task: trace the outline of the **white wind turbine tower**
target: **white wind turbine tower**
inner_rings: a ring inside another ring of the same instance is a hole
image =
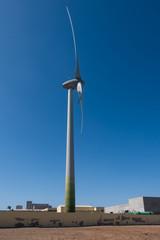
[[[75,212],[75,185],[74,164],[74,138],[73,119],[73,90],[77,89],[78,95],[79,93],[79,98],[77,101],[77,103],[81,102],[82,120],[81,132],[82,132],[83,124],[83,110],[82,93],[82,89],[85,84],[85,83],[81,78],[79,67],[77,52],[75,38],[73,26],[70,14],[67,6],[66,8],[69,18],[72,30],[74,44],[75,52],[76,66],[74,79],[69,80],[64,83],[63,82],[63,87],[68,90],[68,103],[67,124],[67,139],[66,160],[66,175],[65,196],[65,211],[68,212]]]

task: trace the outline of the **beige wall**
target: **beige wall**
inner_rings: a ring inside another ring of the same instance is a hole
[[[0,211],[0,227],[27,227],[32,226],[41,227],[74,226],[82,226],[105,225],[128,225],[133,224],[131,225],[154,224],[160,224],[160,215],[141,215],[121,214],[115,214],[95,213],[91,213],[87,212],[81,213],[82,212],[76,213],[66,213],[44,212],[33,212],[35,211],[27,212],[23,211],[19,212],[9,211]]]

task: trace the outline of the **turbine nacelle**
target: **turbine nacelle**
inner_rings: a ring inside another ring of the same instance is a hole
[[[63,88],[68,89],[72,88],[73,90],[78,88],[77,87],[77,86],[79,82],[82,84],[82,88],[85,84],[86,83],[82,80],[76,79],[73,79],[69,80],[65,82],[62,84]]]

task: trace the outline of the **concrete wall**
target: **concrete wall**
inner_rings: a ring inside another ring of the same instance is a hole
[[[144,203],[145,212],[146,211],[160,212],[160,197],[143,197]]]
[[[105,213],[122,213],[126,211],[127,210],[129,210],[129,205],[127,204],[123,205],[121,205],[110,207],[106,207],[105,209]]]
[[[158,205],[160,211],[160,197],[158,202],[157,197],[156,199],[152,197],[140,197],[131,199],[128,200],[129,204],[121,205],[117,206],[107,207],[105,209],[105,213],[111,213],[109,212],[118,213],[122,213],[126,211],[127,209],[130,212],[137,211],[141,212],[148,211],[154,211],[154,209],[158,209]],[[147,206],[145,209],[145,205],[147,205]],[[146,199],[145,201],[144,203],[144,199]],[[155,208],[152,207],[154,206]],[[154,199],[156,200],[153,200]],[[157,211],[158,213],[158,210]]]
[[[44,212],[37,212],[31,211],[27,212],[23,211],[19,212],[9,211],[0,211],[0,228],[11,227],[56,227],[79,226],[83,226],[106,225],[133,225],[156,224],[160,225],[160,215],[141,215],[121,214],[116,214],[94,213],[66,213]]]
[[[138,197],[140,198],[135,198],[127,200],[129,201],[129,210],[130,212],[135,211],[144,212],[145,211],[144,206],[144,204],[143,197]]]

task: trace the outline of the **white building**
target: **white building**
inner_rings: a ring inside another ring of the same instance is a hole
[[[160,197],[139,197],[137,198],[129,199],[128,202],[128,204],[115,206],[109,207],[105,207],[105,213],[115,213],[132,212],[136,211],[141,212],[150,211],[160,213]]]

